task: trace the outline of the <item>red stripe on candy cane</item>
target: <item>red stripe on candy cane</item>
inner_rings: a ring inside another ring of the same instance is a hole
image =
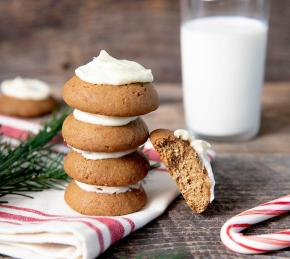
[[[288,210],[250,210],[239,214],[239,216],[250,215],[258,214],[267,215],[278,215],[288,212]]]
[[[261,206],[274,205],[290,205],[290,202],[280,201],[279,202],[275,202],[267,203],[262,204]]]
[[[231,224],[230,227],[233,228],[247,228],[253,225],[244,223],[242,224]]]
[[[270,238],[265,237],[253,236],[248,236],[247,238],[250,240],[258,241],[273,245],[290,245],[290,241],[287,241]]]
[[[290,228],[289,230],[281,231],[276,234],[279,234],[290,235]]]
[[[245,235],[240,232],[244,229],[270,218],[289,212],[290,208],[290,195],[288,195],[280,198],[263,204],[254,208],[241,213],[227,221],[223,226],[220,233],[221,239],[224,245],[231,250],[235,252],[247,254],[255,254],[271,252],[277,250],[283,249],[290,246],[290,229],[289,229],[271,234],[259,235]],[[278,204],[279,209],[276,209]]]
[[[260,253],[269,252],[269,250],[257,249],[259,248],[252,247],[236,240],[231,234],[231,231],[233,227],[231,224],[229,227],[228,225],[226,232],[227,234],[233,242],[234,242],[238,245],[246,249],[251,250],[251,251]]]

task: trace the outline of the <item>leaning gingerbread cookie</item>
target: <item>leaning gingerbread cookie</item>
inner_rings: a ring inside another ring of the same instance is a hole
[[[156,150],[159,154],[161,159],[169,171],[173,179],[175,180],[180,191],[187,203],[193,211],[199,213],[203,212],[214,199],[214,190],[215,182],[210,162],[207,153],[207,149],[211,146],[206,142],[201,140],[197,140],[193,138],[188,131],[179,129],[174,132],[164,129],[159,129],[154,131],[150,135],[150,140]]]
[[[35,79],[26,79],[18,77],[11,80],[6,80],[1,83],[0,108],[0,114],[12,116],[23,117],[36,117],[47,114],[53,111],[56,107],[56,101],[52,98],[49,86],[45,83],[39,80]]]
[[[153,79],[152,72],[135,62],[115,59],[103,50],[100,55],[89,63],[76,69],[76,75],[65,84],[63,92],[63,98],[68,105],[74,108],[73,113],[67,117],[63,125],[62,133],[65,140],[71,149],[70,153],[64,159],[64,170],[74,179],[67,188],[65,194],[65,200],[71,208],[83,214],[90,215],[122,215],[134,212],[141,209],[146,203],[147,197],[142,185],[143,180],[150,168],[149,162],[139,149],[147,140],[149,136],[148,128],[145,123],[139,116],[150,112],[158,108],[159,104],[158,95],[151,83]]]

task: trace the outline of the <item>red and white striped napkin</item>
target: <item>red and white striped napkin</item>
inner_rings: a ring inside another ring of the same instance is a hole
[[[148,203],[141,211],[127,215],[118,217],[90,217],[79,214],[68,207],[64,201],[64,191],[50,190],[34,193],[29,193],[34,199],[25,198],[20,196],[9,196],[4,198],[10,202],[7,204],[0,204],[0,253],[19,258],[39,259],[58,258],[94,258],[104,251],[114,243],[138,229],[142,227],[163,213],[171,202],[180,194],[175,184],[171,179],[165,169],[161,168],[151,171],[145,179],[144,185],[143,185],[148,197]],[[0,116],[0,124],[2,124],[2,131],[8,138],[17,138],[20,136],[24,139],[27,135],[27,130],[36,133],[40,128],[39,124],[18,119]],[[151,144],[146,144],[145,151],[148,155],[151,161],[160,161],[157,154],[149,145]],[[60,144],[59,149],[65,152],[66,150],[64,146]]]
[[[64,191],[50,190],[28,194],[34,197],[34,199],[25,198],[20,196],[8,196],[4,198],[10,202],[7,204],[0,204],[0,254],[3,254],[19,258],[39,259],[66,258],[95,258],[113,244],[119,240],[145,225],[163,213],[171,202],[179,195],[175,182],[171,179],[163,165],[159,168],[149,172],[148,176],[146,177],[143,185],[148,197],[148,203],[142,210],[128,215],[117,217],[91,217],[82,215],[69,208],[64,201]],[[17,137],[26,138],[29,132],[35,133],[39,131],[40,125],[34,122],[4,116],[0,116],[1,131],[9,140],[13,139],[17,142]],[[146,143],[144,151],[148,156],[151,162],[160,162],[158,154],[152,148],[151,143]],[[67,148],[63,145],[58,145],[57,150],[60,152],[66,152]],[[213,159],[214,153],[209,153],[210,158]]]
[[[94,258],[104,251],[111,245],[132,232],[140,228],[163,213],[167,207],[176,197],[179,193],[174,183],[165,171],[159,171],[155,170],[150,172],[145,182],[144,187],[148,197],[148,202],[145,208],[138,212],[119,217],[89,217],[78,214],[69,208],[64,201],[63,196],[63,191],[51,190],[35,193],[31,193],[34,199],[19,197],[8,197],[9,204],[0,204],[0,253],[19,258],[39,259],[58,258]]]

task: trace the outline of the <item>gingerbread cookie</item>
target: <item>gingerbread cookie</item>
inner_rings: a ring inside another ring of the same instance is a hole
[[[22,117],[26,117],[28,118],[41,116],[50,113],[55,109],[57,105],[55,100],[51,97],[48,98],[43,100],[23,100],[7,96],[1,95],[0,98],[0,114],[11,116]]]
[[[85,183],[94,185],[113,186],[117,186],[134,185],[145,177],[150,168],[149,162],[144,155],[140,152],[135,152],[125,156],[119,158],[103,159],[99,159],[95,160],[87,159],[77,152],[72,151],[67,154],[64,160],[64,169],[66,173],[74,179]]]
[[[0,97],[0,113],[5,115],[21,117],[35,117],[39,116],[44,115],[53,111],[56,107],[56,101],[51,97],[50,93],[50,89],[48,85],[43,82],[39,80],[33,79],[24,79],[19,77],[12,80],[6,80],[1,83],[1,90],[2,94]]]
[[[151,83],[135,83],[117,86],[109,85],[96,85],[83,81],[76,76],[74,76],[64,85],[63,96],[64,101],[70,106],[85,112],[110,116],[118,116],[122,117],[135,116],[146,114],[155,110],[159,107],[159,100],[157,92]]]
[[[62,132],[64,138],[72,150],[64,159],[64,169],[74,180],[68,186],[65,193],[65,200],[70,207],[83,214],[90,215],[105,215],[110,216],[127,214],[139,210],[145,205],[147,198],[141,183],[150,168],[149,162],[141,152],[140,145],[144,144],[149,136],[148,128],[142,119],[137,116],[154,111],[159,105],[158,95],[152,84],[153,76],[150,70],[133,61],[115,59],[105,52],[101,50],[100,55],[87,64],[79,67],[75,71],[76,75],[65,84],[63,92],[63,97],[66,103],[74,108],[73,114],[64,121]]]
[[[193,211],[199,213],[203,212],[214,198],[214,187],[215,183],[211,167],[207,157],[206,151],[208,143],[200,140],[194,140],[186,130],[178,130],[174,132],[163,129],[154,130],[150,135],[150,139],[154,147],[159,154],[161,159],[169,171],[173,179],[175,180],[180,191],[187,203]]]
[[[134,188],[129,187],[127,191],[122,191],[114,193],[107,193],[101,190],[101,186],[99,189],[89,191],[83,190],[83,185],[74,181],[72,181],[68,186],[65,192],[65,200],[70,207],[76,211],[82,214],[88,215],[109,216],[113,216],[124,215],[135,212],[141,209],[146,203],[147,198],[145,193],[142,187]],[[103,190],[106,190],[106,187],[103,187]]]
[[[116,152],[135,149],[139,146],[145,143],[149,135],[147,126],[140,117],[126,125],[117,127],[106,126],[102,126],[93,124],[85,123],[76,119],[75,119],[73,115],[69,115],[66,119],[63,124],[62,133],[64,140],[71,146],[81,150],[96,152]]]

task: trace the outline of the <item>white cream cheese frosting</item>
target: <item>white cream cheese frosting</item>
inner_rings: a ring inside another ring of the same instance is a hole
[[[77,120],[88,123],[105,126],[121,126],[126,125],[132,121],[136,120],[138,118],[136,117],[121,117],[107,116],[89,113],[81,111],[77,109],[74,109],[73,114],[73,115]]]
[[[121,85],[139,82],[144,83],[153,81],[152,71],[133,61],[125,60],[120,60],[113,57],[108,54],[105,50],[101,50],[98,57],[94,57],[92,61],[85,65],[79,67],[75,70],[75,74],[83,81],[93,84]]]
[[[49,97],[51,93],[50,88],[46,83],[37,79],[33,79],[17,77],[14,79],[4,80],[1,84],[1,90],[2,94],[7,96],[25,100],[41,100],[45,99]]]
[[[107,186],[100,186],[92,185],[80,182],[75,180],[76,184],[83,190],[89,192],[93,192],[107,194],[117,194],[127,192],[132,190],[133,189],[140,189],[141,185],[141,182],[138,182],[138,183],[134,185],[122,186],[113,187]]]
[[[94,152],[86,151],[75,148],[71,146],[69,147],[76,152],[80,153],[84,158],[91,160],[109,159],[114,158],[119,158],[127,155],[132,153],[136,151],[136,149],[129,150],[118,152],[108,153],[98,152]]]
[[[189,142],[192,148],[198,153],[199,157],[203,163],[204,166],[208,173],[208,176],[211,184],[210,193],[210,201],[211,203],[214,199],[214,193],[215,181],[212,169],[209,158],[208,159],[207,150],[212,146],[207,142],[202,140],[198,140],[194,138],[194,136],[190,134],[187,130],[181,129],[179,129],[174,132],[174,136],[175,136],[181,139]]]

